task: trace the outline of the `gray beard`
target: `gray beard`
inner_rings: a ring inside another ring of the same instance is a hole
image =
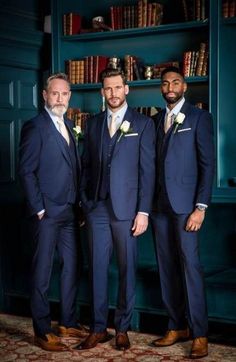
[[[66,113],[67,109],[67,107],[63,106],[52,106],[54,107],[50,107],[50,111],[55,115],[59,117],[61,117]]]

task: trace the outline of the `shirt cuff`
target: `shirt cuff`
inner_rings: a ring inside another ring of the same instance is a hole
[[[202,206],[206,208],[209,206],[203,203],[196,203],[196,208],[198,206]]]
[[[148,216],[149,216],[149,214],[145,212],[139,211],[138,210],[138,214],[142,214]]]
[[[44,209],[42,210],[41,210],[38,212],[37,213],[38,216],[43,215],[41,214],[45,213],[45,209]]]

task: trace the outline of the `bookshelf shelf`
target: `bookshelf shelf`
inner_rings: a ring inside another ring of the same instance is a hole
[[[160,79],[153,79],[149,80],[138,80],[130,82],[126,82],[131,86],[129,87],[144,87],[159,86],[160,84]],[[71,88],[73,90],[96,90],[101,88],[101,83],[89,83],[85,84],[80,84],[72,85]],[[187,77],[186,80],[187,83],[204,83],[208,82],[208,78],[207,76],[201,77]]]
[[[201,28],[207,28],[209,23],[207,19],[203,21],[194,21],[182,23],[176,23],[164,25],[154,26],[156,27],[134,28],[102,32],[91,33],[87,33],[76,35],[63,36],[61,37],[63,41],[78,41],[82,42],[93,41],[97,41],[110,39],[117,38],[123,38],[152,35],[174,32],[186,31]]]
[[[223,18],[222,20],[222,24],[225,25],[233,25],[231,24],[235,25],[236,23],[236,17],[233,17],[229,18]]]

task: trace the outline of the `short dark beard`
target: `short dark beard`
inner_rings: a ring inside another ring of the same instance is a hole
[[[122,108],[122,107],[126,101],[126,99],[123,100],[118,106],[114,108],[112,105],[112,104],[109,103],[109,99],[108,98],[107,103],[109,107],[109,108],[113,110]]]
[[[166,100],[167,104],[174,104],[179,102],[179,100],[181,100],[183,96],[183,94],[178,94],[176,97],[172,98],[167,97],[166,94],[162,93],[164,94],[162,94],[164,99]]]

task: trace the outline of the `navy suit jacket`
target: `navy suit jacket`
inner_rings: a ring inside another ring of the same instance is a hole
[[[174,211],[179,214],[192,212],[197,203],[209,204],[211,196],[212,186],[214,175],[215,157],[213,135],[213,126],[212,117],[210,113],[204,110],[199,109],[185,101],[180,112],[185,114],[184,122],[178,126],[176,133],[172,128],[164,160],[164,180],[166,189],[171,206]],[[160,141],[160,127],[164,126],[165,110],[162,110],[154,119],[156,124],[157,136],[157,145]],[[159,169],[160,165],[157,165],[157,173]]]
[[[29,214],[32,215],[45,208],[48,215],[55,216],[67,204],[69,196],[71,184],[71,174],[75,185],[75,189],[78,189],[78,181],[80,169],[80,161],[72,130],[73,122],[69,120],[65,119],[65,123],[71,136],[70,139],[74,144],[76,151],[76,172],[73,172],[71,165],[70,157],[63,139],[57,130],[47,111],[43,109],[43,112],[31,120],[25,123],[22,129],[19,156],[19,173],[23,186],[28,204]]]
[[[132,219],[138,211],[150,213],[151,209],[155,180],[155,128],[153,120],[143,115],[128,107],[123,120],[130,121],[130,134],[122,135],[119,141],[116,141],[110,167],[110,196],[113,210],[118,220],[123,220]],[[87,211],[95,207],[98,197],[101,178],[102,162],[102,149],[104,130],[107,125],[107,113],[103,112],[86,121],[85,141],[82,159],[82,169],[81,198],[82,204]]]

